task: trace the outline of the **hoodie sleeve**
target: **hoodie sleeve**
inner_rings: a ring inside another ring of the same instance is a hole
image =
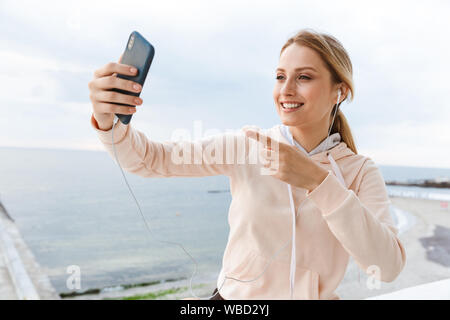
[[[144,177],[194,177],[220,175],[231,175],[233,168],[233,162],[226,158],[224,145],[235,137],[231,134],[222,134],[211,136],[195,141],[183,141],[177,142],[173,141],[158,142],[152,141],[145,136],[145,134],[133,128],[130,124],[125,125],[118,121],[114,126],[114,146],[120,165],[126,171]],[[112,130],[104,131],[99,129],[97,122],[92,113],[91,118],[91,123],[104,147],[113,159],[116,160],[112,143]]]
[[[405,264],[406,260],[405,250],[397,236],[398,232],[390,214],[390,202],[382,174],[371,159],[367,158],[362,170],[362,178],[359,189],[356,194],[351,190],[345,188],[331,171],[318,187],[307,193],[307,198],[312,199],[320,210],[331,231],[340,242],[347,252],[351,255],[362,270],[366,272],[370,266],[378,266],[380,274],[380,281],[391,282],[399,275]]]

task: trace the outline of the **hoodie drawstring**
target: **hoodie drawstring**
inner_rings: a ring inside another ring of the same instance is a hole
[[[296,215],[295,208],[292,191],[290,183],[288,186],[289,196],[292,215],[292,248],[291,253],[290,276],[290,296],[292,300],[293,298],[295,283],[296,259]],[[341,184],[346,188],[345,182],[341,172],[336,162],[329,152],[327,152],[327,156],[331,164],[333,172],[338,179]]]

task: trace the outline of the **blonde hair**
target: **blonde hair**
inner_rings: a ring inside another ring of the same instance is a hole
[[[330,135],[339,131],[341,138],[352,151],[357,154],[356,146],[348,123],[345,116],[339,108],[340,104],[344,101],[348,99],[348,95],[351,94],[351,101],[353,101],[354,95],[353,70],[351,61],[347,52],[340,42],[332,36],[327,34],[317,32],[308,28],[299,31],[293,36],[289,38],[281,49],[280,56],[287,47],[294,43],[298,45],[302,45],[310,48],[316,51],[321,57],[330,73],[333,84],[343,83],[349,89],[349,93],[342,102],[333,107],[330,117],[334,114],[336,107],[338,109]]]

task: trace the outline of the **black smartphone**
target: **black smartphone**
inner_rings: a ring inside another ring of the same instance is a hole
[[[154,56],[155,50],[152,44],[148,41],[137,31],[133,31],[130,35],[120,63],[133,66],[137,68],[138,72],[136,76],[130,76],[121,74],[117,74],[117,77],[133,81],[139,83],[143,87],[146,78]],[[129,123],[132,117],[132,115],[115,114],[124,125]],[[142,91],[137,93],[114,88],[110,90],[121,93],[131,95],[138,97]],[[114,103],[112,104],[123,105],[131,107],[135,107],[137,106],[119,103]]]

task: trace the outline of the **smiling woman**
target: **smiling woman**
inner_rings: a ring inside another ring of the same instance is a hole
[[[348,54],[340,42],[330,35],[318,33],[312,30],[304,29],[289,39],[282,48],[280,54],[279,66],[276,70],[276,82],[273,92],[273,98],[283,125],[287,125],[295,140],[303,146],[308,152],[326,137],[331,121],[331,117],[338,108],[335,120],[331,129],[331,134],[338,132],[342,139],[353,152],[358,153],[347,121],[339,106],[351,94],[351,101],[354,96],[354,87],[352,77],[352,64]],[[336,105],[336,93],[338,87],[343,91],[343,99]]]

